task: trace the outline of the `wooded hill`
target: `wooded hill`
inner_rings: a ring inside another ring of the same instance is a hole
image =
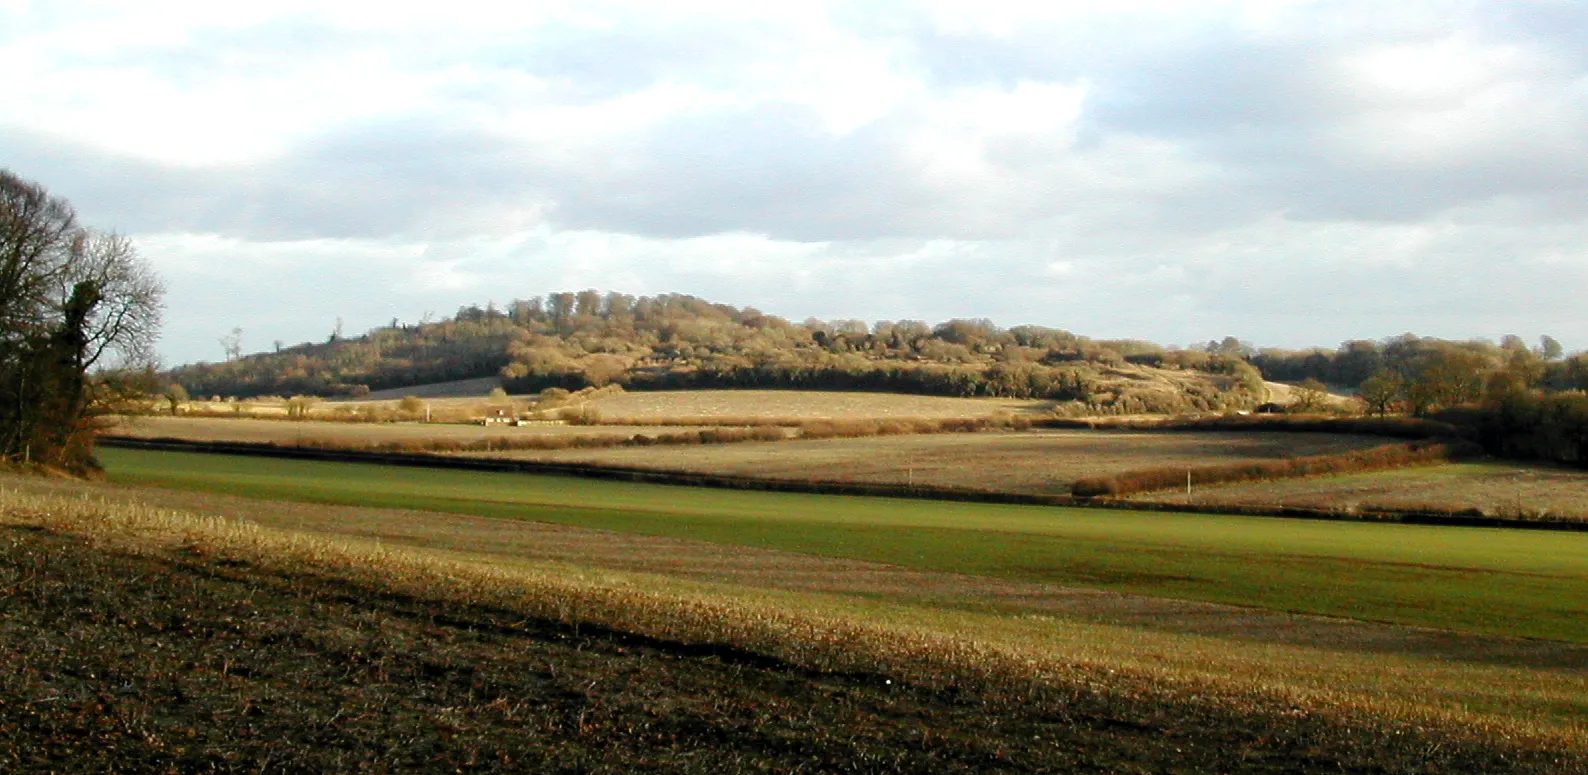
[[[1142,341],[1093,339],[1037,325],[1003,329],[986,320],[951,320],[934,326],[922,322],[790,321],[760,312],[676,294],[647,297],[585,291],[512,302],[506,308],[467,306],[449,320],[409,325],[394,323],[358,336],[177,368],[168,377],[194,395],[245,396],[273,394],[359,395],[364,392],[437,382],[500,375],[511,393],[619,384],[628,389],[763,388],[884,391],[939,395],[1026,398],[1071,402],[1109,412],[1162,412],[1248,408],[1266,399],[1260,373],[1238,354],[1165,348]]]
[[[408,325],[397,322],[352,339],[342,337],[177,369],[169,377],[194,395],[245,396],[276,394],[344,395],[461,379],[501,376],[510,392],[529,393],[552,387],[571,389],[618,384],[627,389],[754,388],[882,391],[919,394],[1042,399],[1092,414],[1247,409],[1267,399],[1262,380],[1316,381],[1359,391],[1368,411],[1422,414],[1530,389],[1577,390],[1588,388],[1588,354],[1567,357],[1548,335],[1531,349],[1519,337],[1455,342],[1407,334],[1378,341],[1348,341],[1335,350],[1259,350],[1232,337],[1187,349],[1171,349],[1140,340],[1096,340],[1061,330],[1029,325],[1003,329],[984,319],[958,319],[932,325],[917,321],[790,321],[760,312],[676,294],[646,297],[586,290],[496,305],[464,307],[452,319]]]

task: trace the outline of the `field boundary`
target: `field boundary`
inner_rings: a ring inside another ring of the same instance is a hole
[[[1155,432],[1176,431],[1240,431],[1313,432],[1381,436],[1414,440],[1463,438],[1462,429],[1451,423],[1421,418],[1405,417],[1335,417],[1315,415],[1271,415],[1249,414],[1200,417],[1179,416],[1150,418],[1133,417],[1041,418],[1029,420],[1032,427],[1063,429],[1116,430]]]
[[[1226,515],[1449,526],[1588,532],[1588,522],[1549,518],[1527,519],[1486,515],[1474,509],[1445,511],[1372,509],[1334,510],[1292,506],[1248,506],[1228,504],[1192,504],[1088,498],[1069,495],[1035,495],[935,486],[773,479],[580,463],[463,457],[420,453],[375,452],[276,445],[271,443],[193,441],[184,439],[101,436],[98,442],[109,447],[157,451],[189,452],[512,473],[523,473],[722,489],[1009,504]]]

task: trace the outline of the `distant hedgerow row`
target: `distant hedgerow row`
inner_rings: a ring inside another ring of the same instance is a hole
[[[1295,415],[1224,414],[1204,417],[1179,416],[1162,418],[1043,418],[1030,421],[1031,427],[1159,431],[1179,430],[1196,431],[1252,431],[1313,432],[1372,435],[1412,439],[1448,438],[1458,436],[1460,432],[1454,424],[1429,419],[1408,417],[1333,417],[1314,415]]]
[[[1024,422],[1008,417],[982,418],[909,419],[887,420],[801,420],[791,428],[768,423],[727,426],[720,424],[705,428],[664,433],[624,435],[614,434],[568,435],[532,434],[474,439],[413,439],[366,443],[327,438],[306,438],[296,442],[297,446],[323,449],[380,452],[481,452],[582,449],[636,446],[717,444],[805,439],[853,438],[894,435],[965,432],[1024,427]]]
[[[1072,485],[1072,493],[1079,497],[1114,496],[1197,485],[1225,484],[1319,475],[1330,475],[1390,469],[1447,462],[1478,453],[1477,447],[1469,442],[1419,441],[1331,455],[1318,455],[1271,461],[1260,461],[1196,468],[1157,468],[1123,472],[1110,476],[1079,479]]]

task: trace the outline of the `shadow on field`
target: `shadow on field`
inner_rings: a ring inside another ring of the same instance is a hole
[[[1087,686],[915,686],[880,675],[823,673],[734,651],[651,640],[535,619],[483,606],[425,600],[340,579],[274,572],[199,552],[130,556],[92,547],[71,536],[0,528],[0,707],[0,770],[10,773],[115,771],[120,772],[547,772],[1027,772],[1118,771],[1263,773],[1418,772],[1558,772],[1575,765],[1558,757],[1422,736],[1413,730],[1353,726],[1307,714],[1245,714],[1194,702],[1175,706]]]

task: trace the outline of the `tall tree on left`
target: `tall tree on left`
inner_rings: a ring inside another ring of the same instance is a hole
[[[116,234],[97,232],[78,225],[72,206],[40,186],[0,168],[0,458],[82,471],[92,468],[92,406],[118,375],[150,369],[154,365],[153,344],[159,331],[163,287],[126,238]]]

